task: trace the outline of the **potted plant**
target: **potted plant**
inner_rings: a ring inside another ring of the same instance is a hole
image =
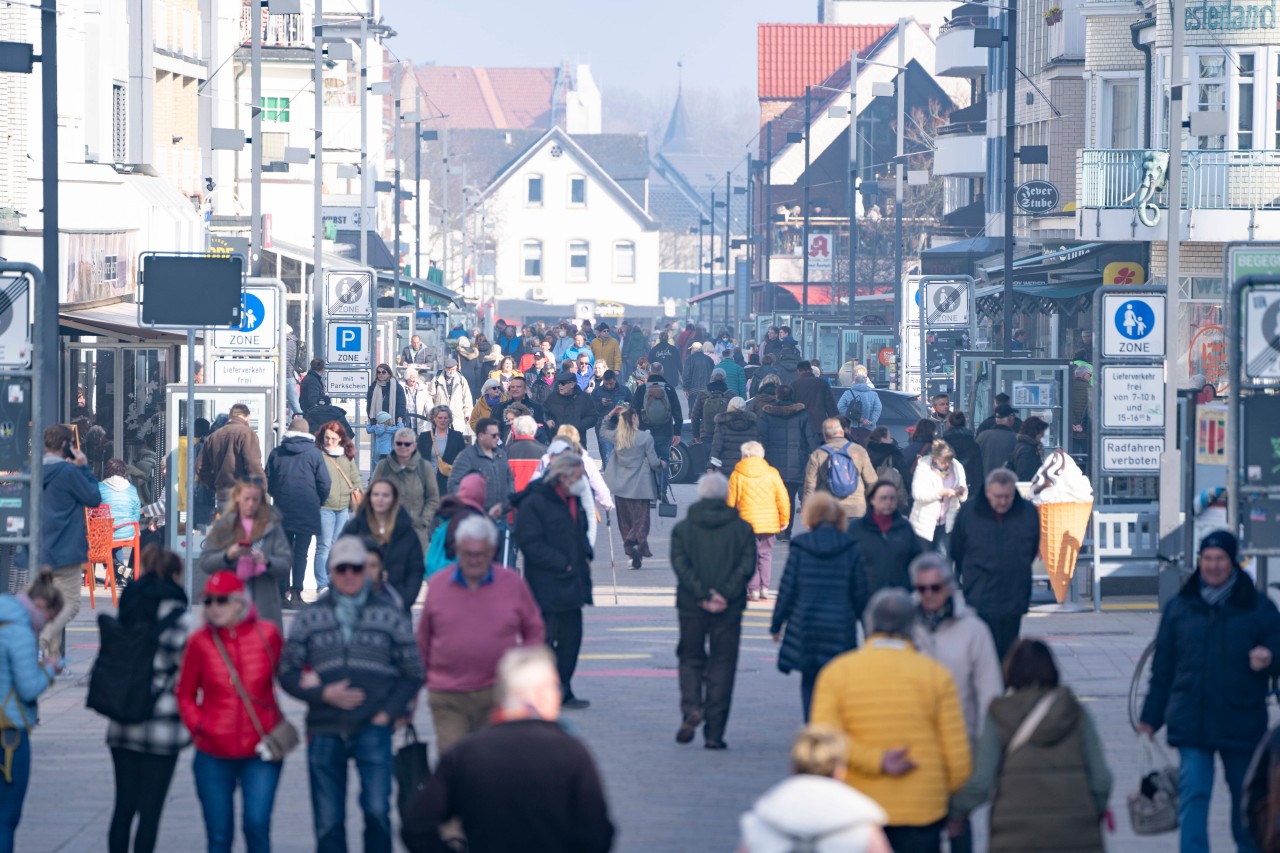
[[[1053,26],[1061,22],[1063,18],[1063,9],[1057,6],[1053,6],[1046,10],[1043,15],[1045,21],[1048,26]]]

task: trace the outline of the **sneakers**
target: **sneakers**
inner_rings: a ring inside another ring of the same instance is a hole
[[[747,597],[748,601],[757,601],[761,599],[760,591],[756,590],[750,590],[750,588],[747,592]]]
[[[630,569],[635,570],[639,570],[642,565],[642,557],[638,549],[632,552]]]
[[[693,739],[697,728],[701,722],[701,717],[700,713],[695,711],[685,717],[675,736],[676,742],[680,744],[689,744]]]
[[[768,600],[768,588],[763,586],[762,586],[758,593],[758,600],[763,601]]]

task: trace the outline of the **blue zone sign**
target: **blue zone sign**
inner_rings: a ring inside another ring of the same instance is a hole
[[[368,366],[370,361],[371,324],[367,322],[345,321],[347,322],[329,322],[328,327],[328,345],[327,350],[329,363],[352,366]]]

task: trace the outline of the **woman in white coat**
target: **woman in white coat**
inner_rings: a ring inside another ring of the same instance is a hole
[[[961,505],[968,495],[968,486],[963,466],[954,463],[954,452],[946,441],[938,439],[931,444],[929,453],[919,458],[912,481],[912,496],[914,501],[909,520],[924,549],[949,555],[950,535]]]

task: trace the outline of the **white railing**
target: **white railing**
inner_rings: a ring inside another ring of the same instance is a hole
[[[1248,209],[1280,210],[1280,150],[1257,150],[1253,151],[1191,151],[1183,153],[1181,207],[1186,210],[1207,209]],[[1081,208],[1127,208],[1133,205],[1132,200],[1126,200],[1140,185],[1144,176],[1143,159],[1147,151],[1139,149],[1090,149],[1080,152]],[[1166,191],[1161,191],[1155,195],[1155,204],[1162,208],[1167,207]]]

